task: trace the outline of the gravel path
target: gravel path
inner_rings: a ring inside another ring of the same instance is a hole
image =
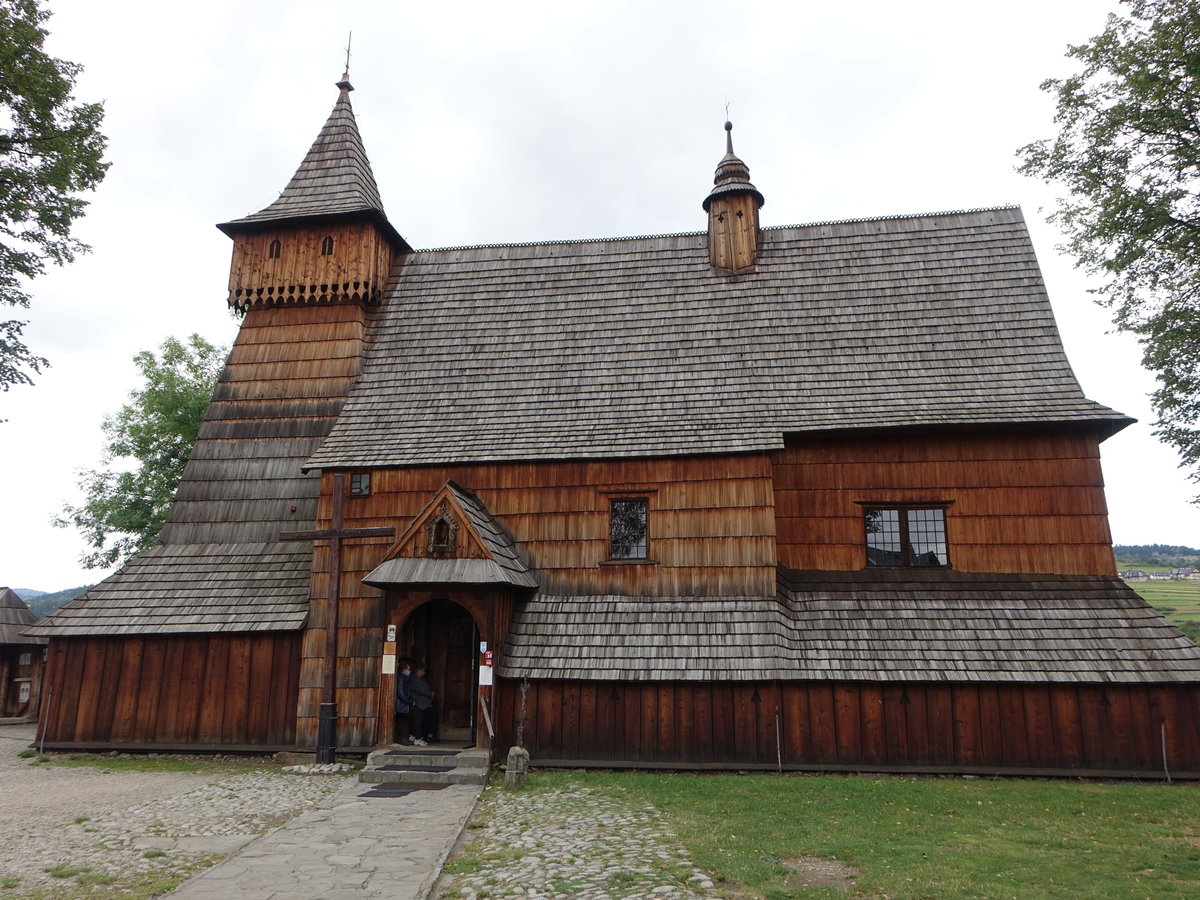
[[[7,836],[0,844],[0,899],[8,900],[45,890],[45,896],[111,896],[122,886],[166,879],[240,848],[259,834],[323,800],[346,781],[347,775],[303,776],[265,767],[248,773],[104,772],[97,766],[67,767],[38,765],[17,755],[33,740],[33,726],[0,726],[0,832]],[[68,874],[56,877],[44,870],[55,867]]]
[[[468,900],[505,897],[588,900],[631,900],[637,898],[672,900],[712,896],[713,884],[706,873],[695,867],[654,806],[636,805],[619,795],[580,787],[546,792],[513,792],[490,788],[466,833],[467,844],[456,852],[438,883],[435,897]]]

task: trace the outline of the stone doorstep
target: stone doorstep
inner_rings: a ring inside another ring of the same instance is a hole
[[[412,768],[419,768],[423,766],[449,766],[459,768],[475,768],[486,770],[489,764],[489,754],[487,750],[476,749],[452,750],[435,747],[427,749],[405,747],[373,750],[367,757],[367,768],[383,765],[400,765]]]
[[[459,784],[484,784],[487,779],[487,769],[472,767],[456,767],[446,771],[433,771],[416,767],[401,768],[391,765],[387,769],[367,767],[359,773],[359,782],[371,784],[396,783]]]

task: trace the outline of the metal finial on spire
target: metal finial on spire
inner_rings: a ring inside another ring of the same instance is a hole
[[[345,60],[344,71],[341,80],[335,84],[342,92],[354,91],[354,87],[349,80],[349,71],[351,51],[352,32],[348,32],[348,37],[347,44],[345,48]]]
[[[732,137],[732,122],[727,119],[724,126],[727,133],[727,154],[733,154]],[[728,103],[727,105],[727,116],[728,114]]]

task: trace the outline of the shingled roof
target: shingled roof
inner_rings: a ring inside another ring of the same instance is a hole
[[[1021,211],[1007,208],[765,229],[756,268],[736,277],[713,270],[705,234],[421,251],[407,258],[373,327],[363,373],[329,437],[308,464],[314,467],[407,465],[496,460],[624,457],[770,450],[782,446],[784,433],[856,428],[1053,423],[1079,423],[1110,434],[1132,420],[1084,397],[1066,359]]]
[[[286,222],[292,223],[317,218],[344,218],[365,216],[378,224],[398,249],[411,249],[387,219],[373,173],[355,118],[349,97],[352,87],[344,77],[338,84],[340,92],[329,118],[294,175],[278,198],[257,213],[216,226],[229,235]]]
[[[1200,649],[1114,576],[968,574],[943,570],[868,569],[854,572],[801,572],[782,570],[777,598],[533,597],[515,613],[499,675],[516,678],[701,681],[724,680],[830,680],[1125,683],[1192,682],[1200,678]]]
[[[29,627],[39,620],[16,592],[7,587],[0,587],[0,645],[9,644],[45,644],[46,640],[24,634]]]
[[[487,558],[396,556],[387,559],[362,579],[363,583],[374,586],[425,584],[506,584],[524,588],[537,588],[537,582],[518,552],[514,539],[495,519],[475,494],[450,479],[397,540],[395,546],[404,545],[440,498],[449,497],[467,519],[471,530],[478,538]]]

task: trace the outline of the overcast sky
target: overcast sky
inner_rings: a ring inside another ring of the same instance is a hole
[[[0,465],[6,485],[0,524],[0,584],[51,591],[100,579],[77,564],[84,548],[76,533],[49,525],[64,502],[78,500],[76,471],[98,462],[101,418],[117,409],[137,382],[131,356],[192,332],[229,344],[237,326],[224,307],[231,242],[212,225],[258,210],[283,189],[335,102],[347,32],[353,31],[352,100],[391,222],[416,247],[698,231],[707,225],[700,205],[723,151],[725,103],[730,102],[736,148],[765,197],[764,226],[1019,203],[1028,221],[1071,362],[1088,396],[1141,420],[1101,446],[1115,541],[1200,544],[1200,514],[1175,454],[1152,438],[1148,393],[1154,388],[1132,339],[1112,334],[1107,313],[1092,303],[1088,281],[1056,249],[1062,238],[1044,221],[1055,194],[1014,171],[1016,147],[1052,133],[1052,100],[1037,88],[1042,79],[1071,72],[1064,48],[1098,33],[1116,0],[1011,0],[1003,5],[950,2],[653,2],[295,2],[214,0],[189,5],[137,0],[53,0],[49,50],[85,66],[76,96],[105,102],[111,167],[77,233],[95,252],[35,282],[26,342],[54,365],[36,383],[0,395]]]

